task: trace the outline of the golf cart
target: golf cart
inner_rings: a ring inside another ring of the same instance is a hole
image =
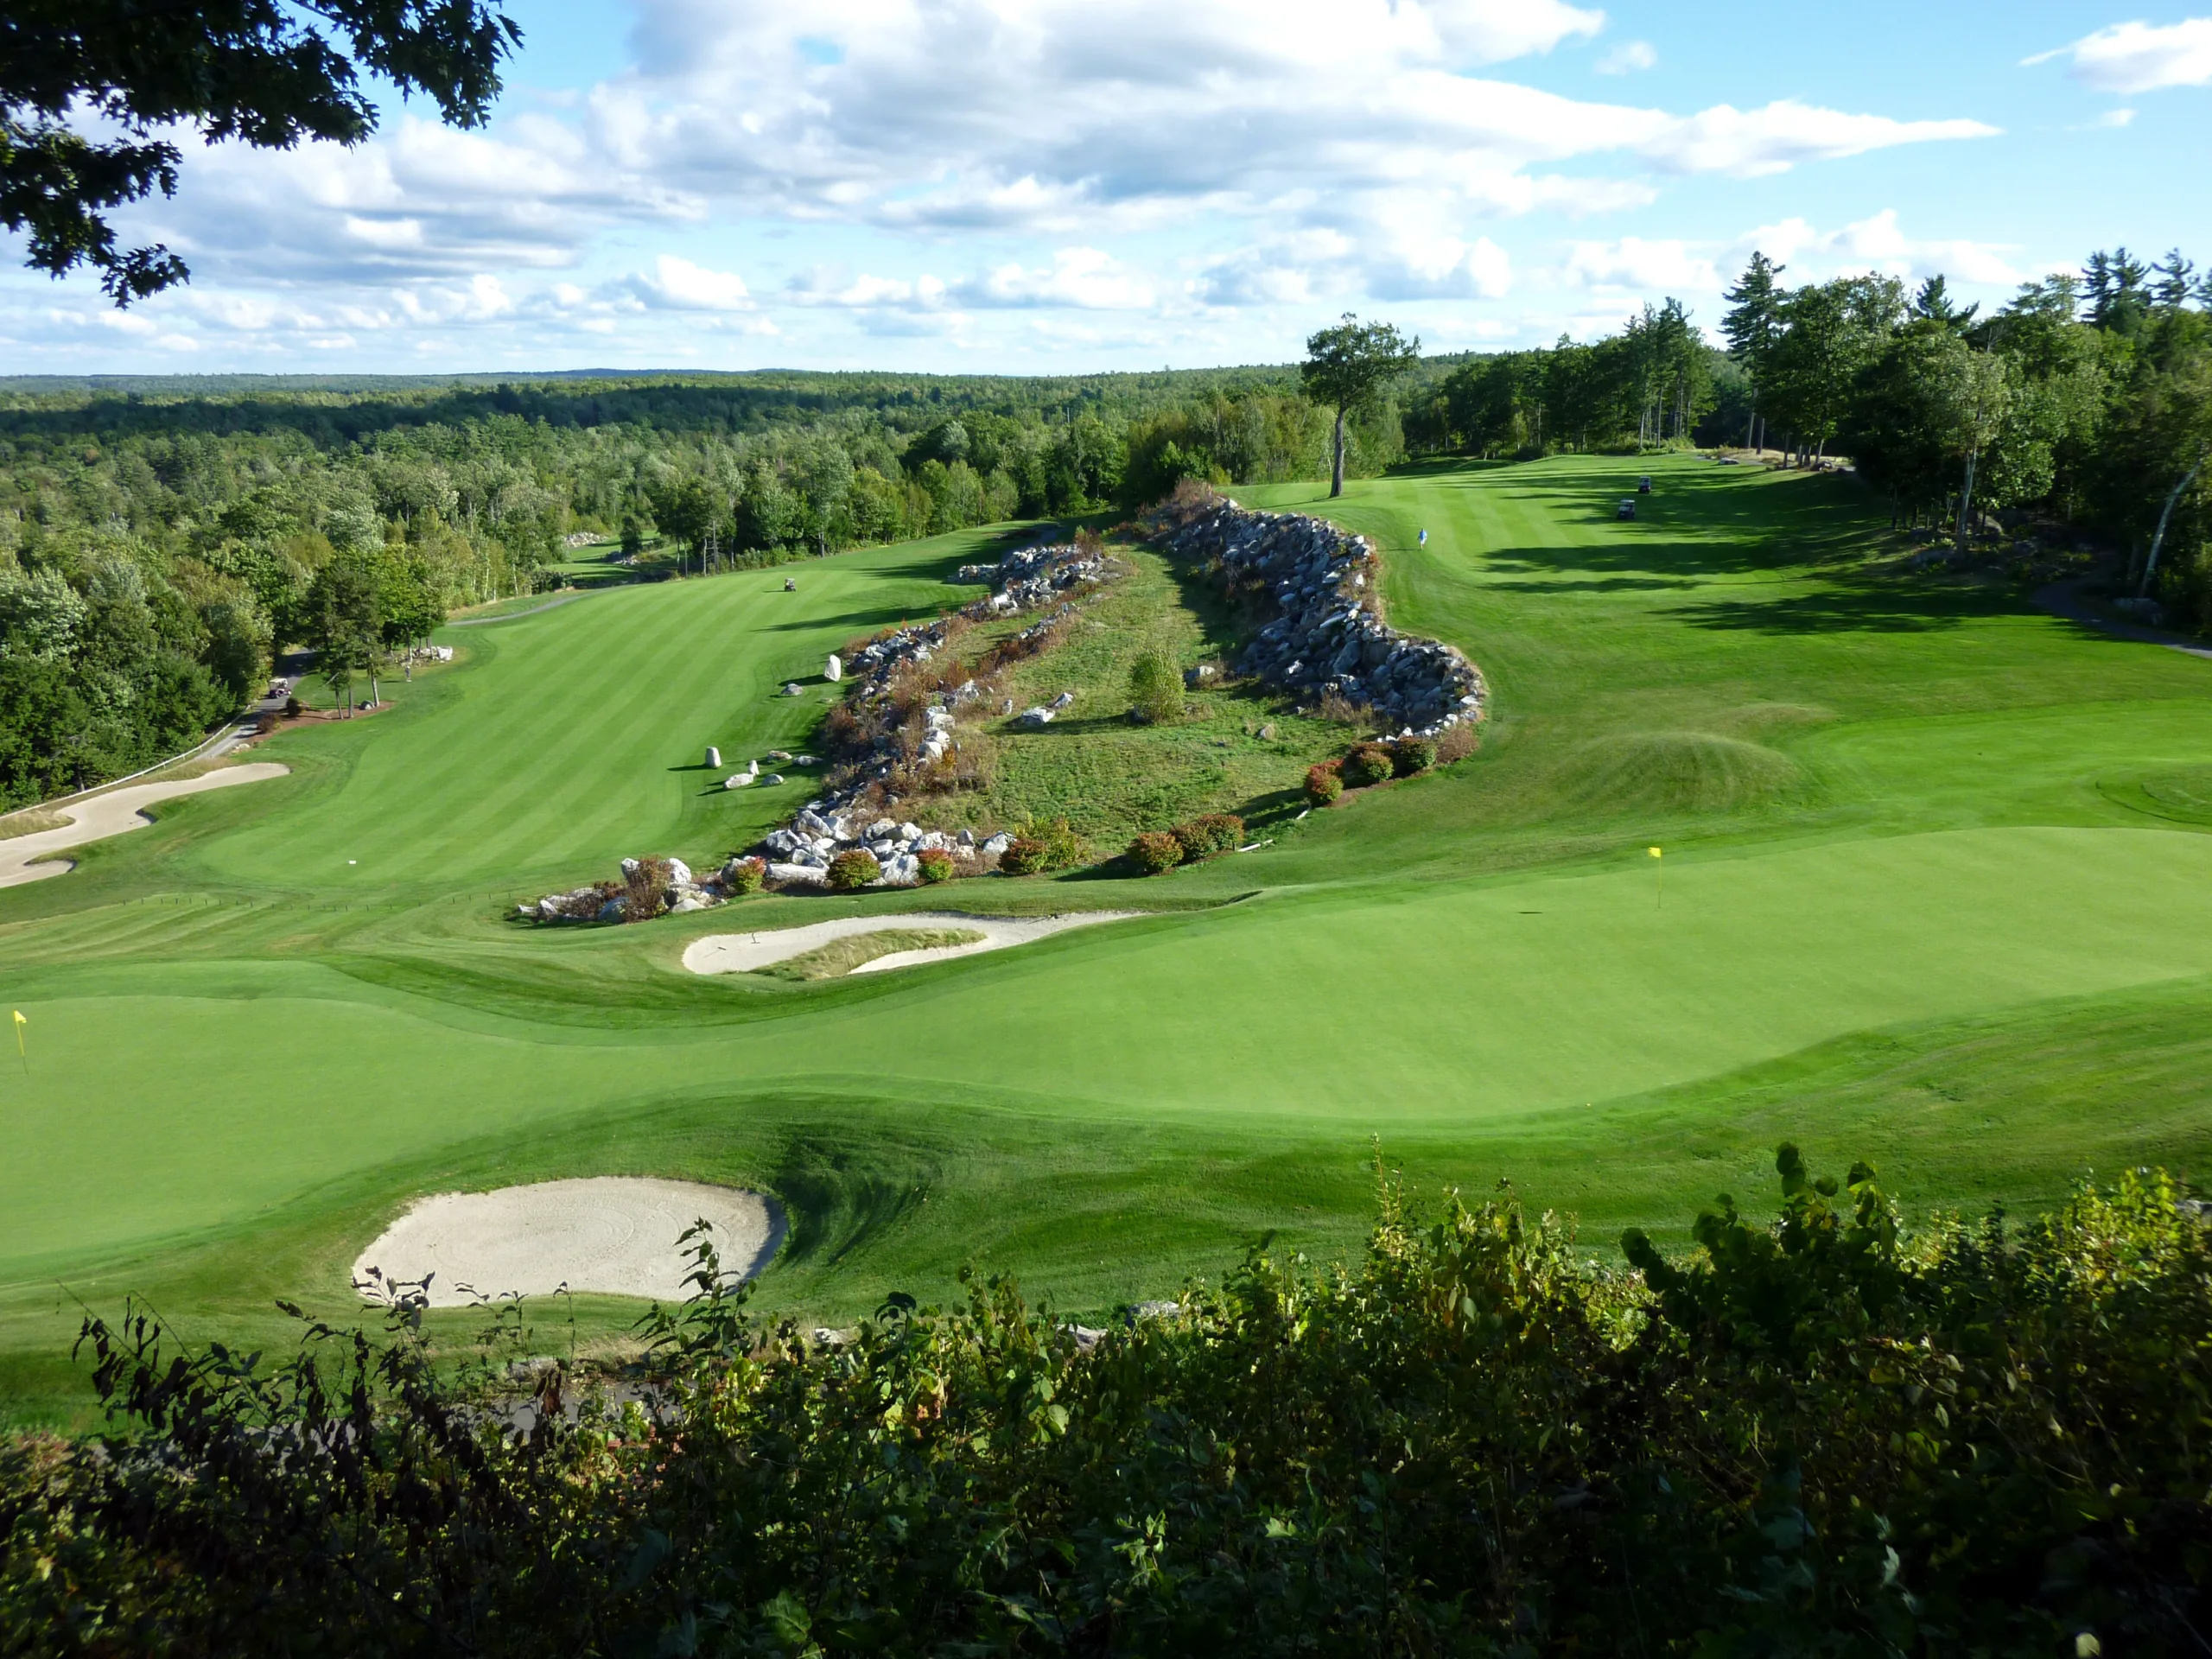
[[[1634,520],[1637,515],[1637,505],[1635,498],[1625,498],[1620,501],[1617,512],[1617,518],[1623,520]]]
[[[1652,493],[1652,480],[1649,475],[1644,475],[1639,478],[1638,494],[1647,494]]]

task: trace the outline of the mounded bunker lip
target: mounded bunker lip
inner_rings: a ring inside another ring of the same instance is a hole
[[[429,1281],[427,1299],[431,1306],[463,1306],[490,1297],[543,1295],[561,1290],[681,1301],[693,1288],[685,1282],[695,1264],[677,1241],[696,1221],[707,1221],[726,1274],[733,1281],[754,1277],[772,1262],[787,1230],[784,1210],[772,1197],[746,1189],[653,1178],[594,1177],[554,1180],[479,1192],[446,1192],[419,1198],[359,1255],[353,1267],[353,1281],[365,1295],[375,1295],[374,1268],[386,1286]]]
[[[48,810],[71,821],[62,826],[0,841],[0,888],[63,874],[75,868],[74,861],[52,858],[56,852],[150,826],[154,821],[143,814],[145,808],[172,798],[289,774],[288,767],[274,762],[257,762],[213,771],[191,779],[129,785],[77,801],[56,804]]]
[[[1157,914],[1153,912],[1100,910],[1029,917],[993,917],[955,912],[919,911],[841,918],[779,930],[706,935],[692,942],[683,953],[683,965],[692,972],[709,975],[751,972],[804,954],[833,940],[855,935],[931,926],[968,929],[986,936],[977,943],[889,953],[855,967],[852,974],[879,972],[1020,945],[1073,928]]]

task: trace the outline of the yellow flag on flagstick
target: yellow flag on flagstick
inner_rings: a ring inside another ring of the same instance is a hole
[[[13,1010],[13,1022],[18,1039],[19,1053],[27,1072],[28,1065],[24,1034],[28,1021],[26,1016],[19,1010]]]
[[[1657,898],[1657,906],[1663,908],[1663,862],[1655,874],[1658,887]],[[1662,860],[1662,849],[1657,846],[1652,846],[1648,849],[1649,857],[1655,860]]]

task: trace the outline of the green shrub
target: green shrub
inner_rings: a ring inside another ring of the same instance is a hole
[[[1024,828],[1023,837],[1040,843],[1044,849],[1043,860],[1039,868],[1048,872],[1071,868],[1084,861],[1084,845],[1065,816],[1047,819],[1033,821]]]
[[[1511,1193],[1423,1219],[1389,1182],[1364,1256],[1319,1270],[1261,1243],[1219,1284],[1084,1347],[1058,1313],[967,1271],[949,1307],[896,1297],[835,1348],[751,1313],[705,1240],[689,1236],[699,1294],[646,1319],[633,1382],[656,1406],[602,1419],[582,1377],[557,1364],[517,1381],[501,1349],[457,1366],[409,1305],[359,1341],[309,1325],[296,1358],[255,1368],[215,1343],[179,1351],[151,1318],[85,1319],[83,1340],[106,1424],[86,1441],[0,1439],[0,1652],[15,1655],[570,1653],[1031,1652],[1596,1656],[2177,1656],[2202,1652],[2212,1482],[2204,1355],[2212,1335],[2212,1230],[2163,1175],[2133,1173],[2034,1219],[1938,1220],[1914,1238],[1867,1167],[1821,1180],[1783,1147],[1778,1216],[1743,1216],[1727,1198],[1694,1221],[1695,1253],[1670,1260],[1635,1231],[1622,1240],[1634,1272],[1596,1262],[1565,1221],[1526,1214]]]
[[[830,860],[828,870],[828,885],[835,892],[851,892],[866,887],[880,879],[882,870],[876,856],[864,849],[855,849],[837,855]]]
[[[1344,759],[1342,769],[1344,783],[1351,788],[1369,787],[1390,779],[1395,773],[1395,762],[1389,748],[1380,743],[1365,743],[1355,747]]]
[[[918,855],[918,865],[920,880],[925,885],[934,885],[951,880],[957,872],[953,855],[944,849],[924,849]]]
[[[758,893],[763,885],[766,870],[766,861],[758,857],[745,857],[733,860],[724,869],[722,881],[726,893],[741,896]]]
[[[1341,762],[1329,761],[1309,766],[1306,776],[1304,787],[1309,801],[1315,806],[1325,805],[1338,798],[1344,789]]]
[[[999,869],[1007,875],[1024,876],[1046,870],[1049,849],[1043,841],[1027,836],[1013,837],[999,858]]]
[[[1409,777],[1426,771],[1436,765],[1438,745],[1432,740],[1419,735],[1397,738],[1388,746],[1396,777]]]
[[[1193,822],[1195,826],[1202,831],[1207,842],[1209,854],[1232,850],[1243,844],[1245,833],[1245,823],[1242,817],[1235,814],[1217,813],[1204,815]]]
[[[1141,723],[1165,724],[1182,720],[1185,712],[1183,682],[1173,659],[1161,651],[1147,651],[1136,659],[1130,674],[1131,715]]]
[[[1128,861],[1143,875],[1154,875],[1166,872],[1185,861],[1189,855],[1179,830],[1175,832],[1151,831],[1140,833],[1130,842],[1127,851]]]

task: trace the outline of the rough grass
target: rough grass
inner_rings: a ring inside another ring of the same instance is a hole
[[[1209,811],[1235,811],[1261,827],[1298,809],[1300,780],[1313,761],[1341,752],[1348,735],[1343,728],[1301,712],[1292,700],[1249,681],[1190,691],[1183,719],[1149,726],[1130,721],[1130,675],[1139,660],[1155,651],[1180,670],[1231,659],[1238,642],[1233,620],[1205,582],[1146,548],[1116,548],[1131,574],[1091,597],[1056,648],[1016,666],[1007,679],[1017,712],[1073,692],[1076,701],[1043,730],[1027,731],[993,713],[978,728],[994,749],[988,788],[932,798],[928,820],[942,829],[992,829],[1062,817],[1099,852],[1119,848],[1138,831],[1160,829]],[[976,636],[982,642],[1018,625],[1001,624]]]
[[[815,949],[753,971],[763,976],[796,982],[811,982],[842,977],[866,963],[897,953],[970,944],[982,942],[987,936],[973,929],[942,928],[938,929],[896,929],[841,937]]]

